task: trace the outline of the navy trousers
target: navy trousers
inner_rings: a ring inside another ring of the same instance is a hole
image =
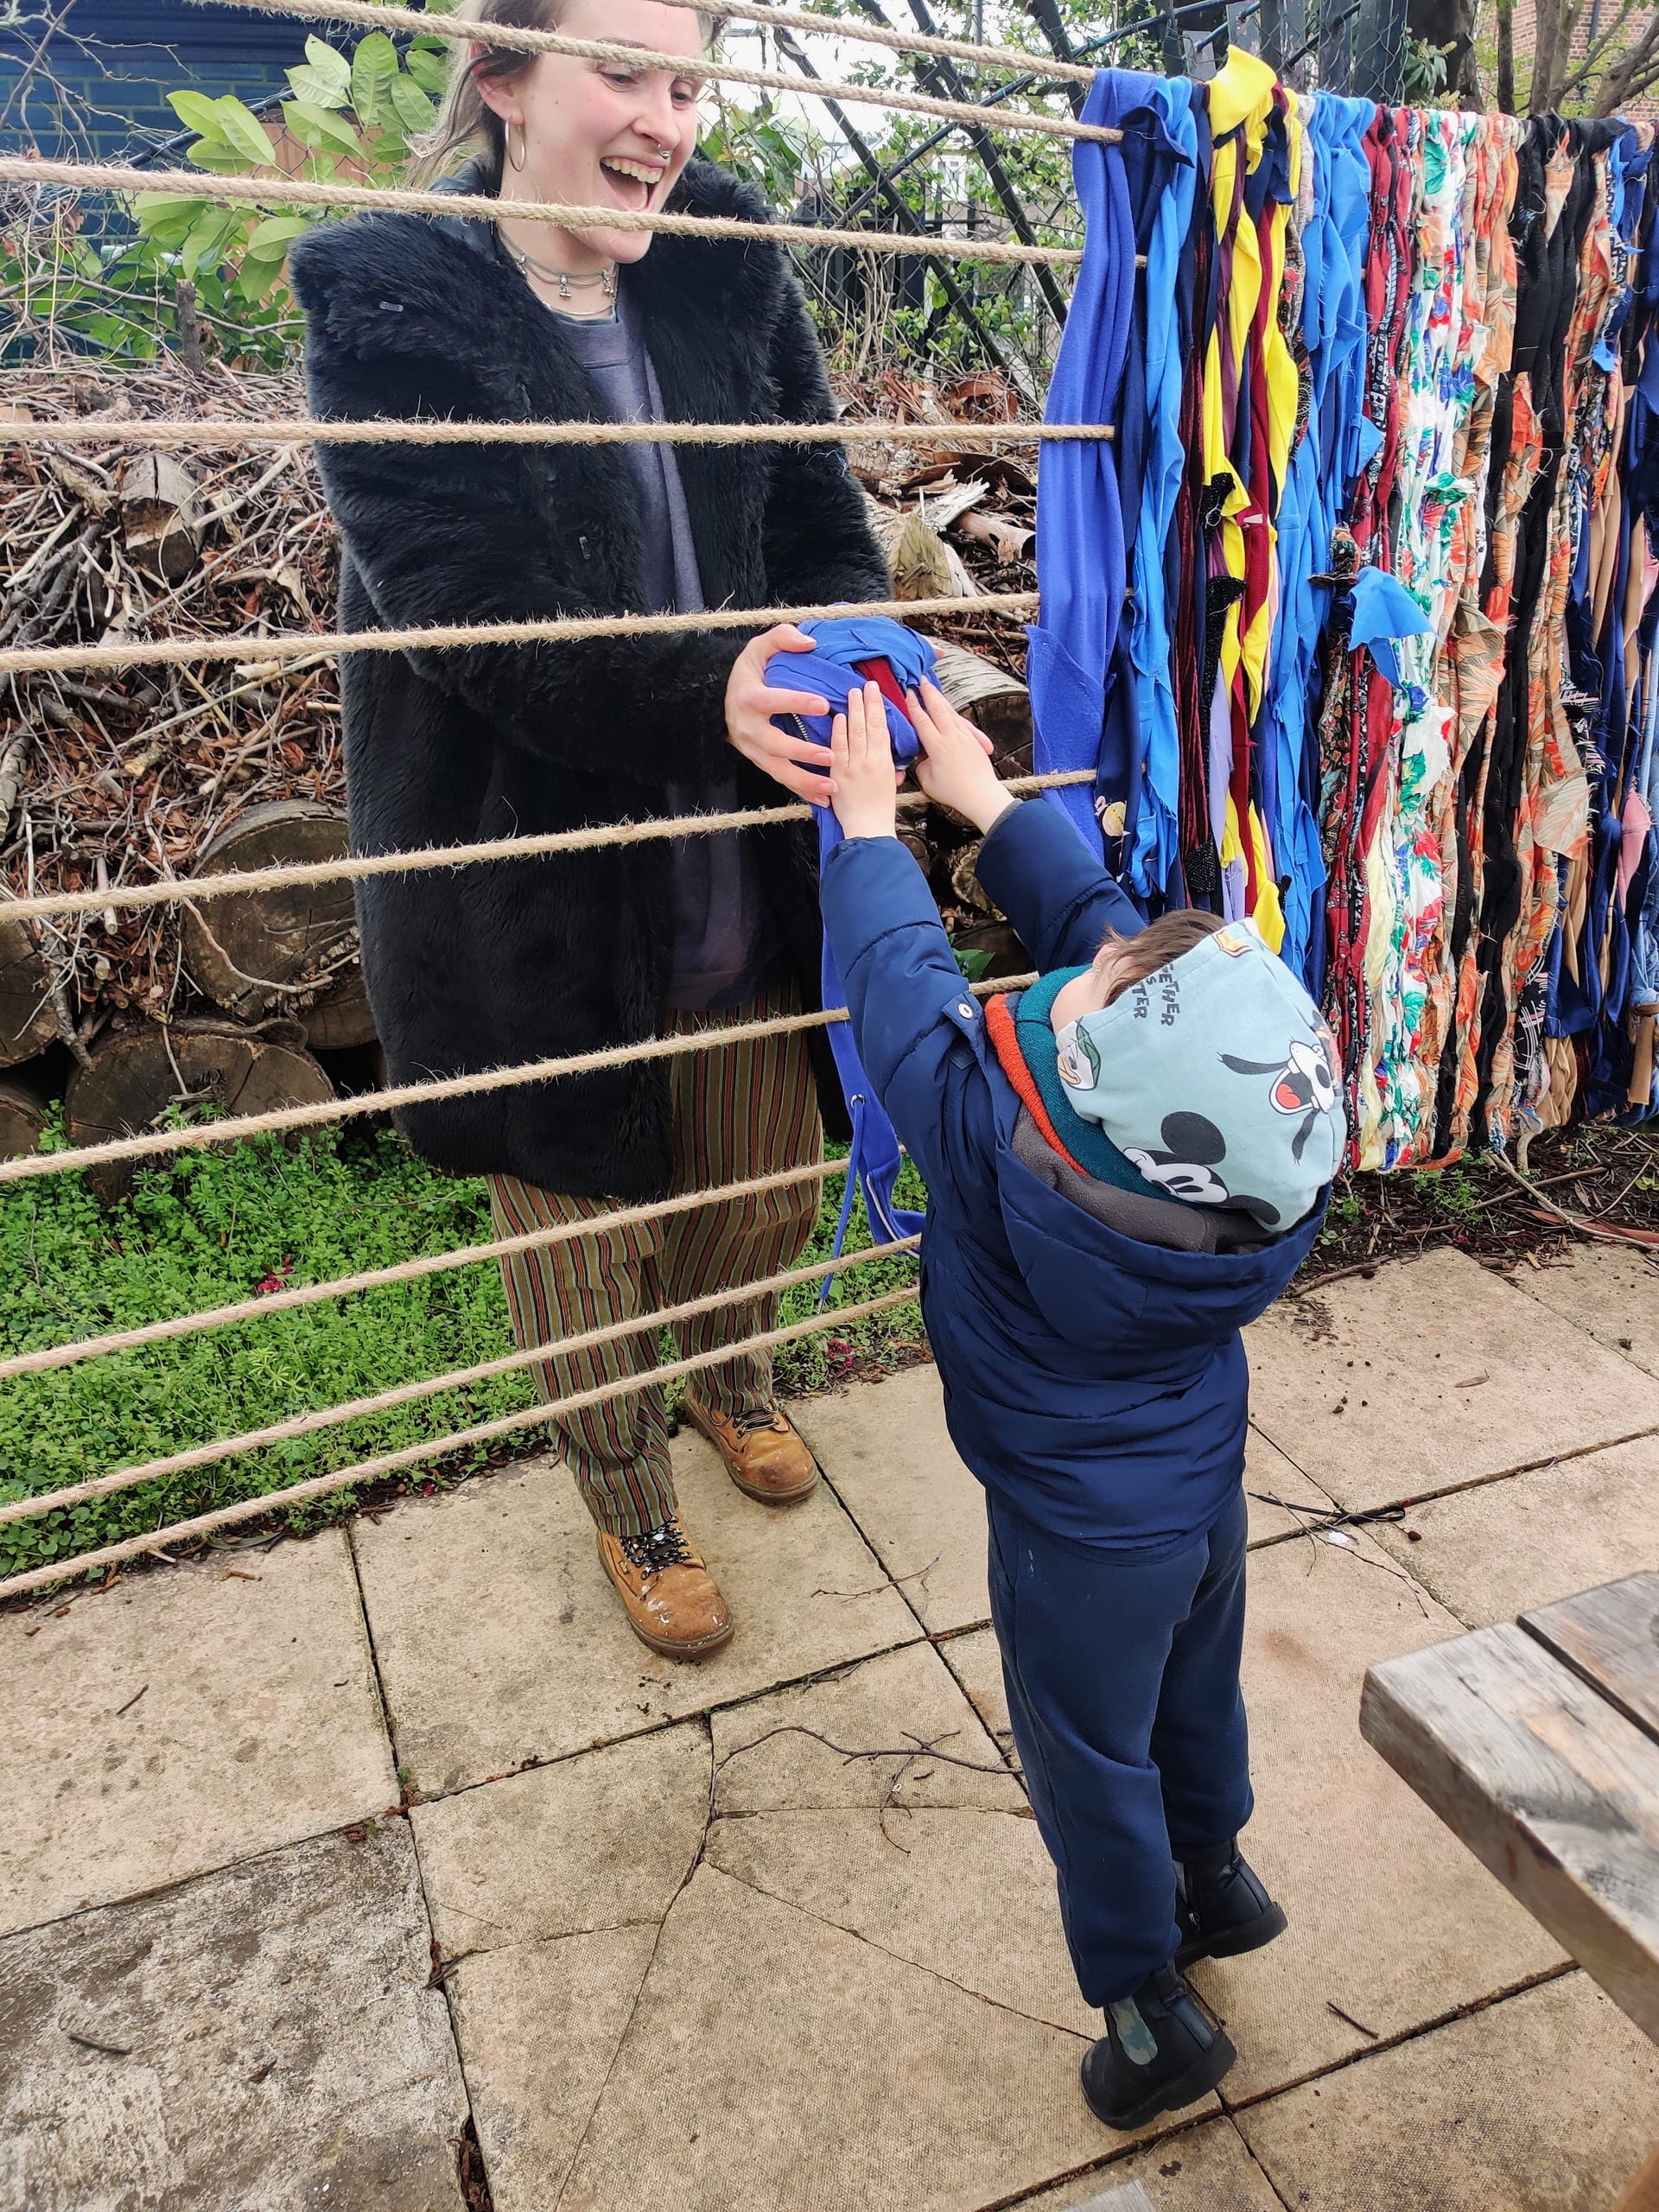
[[[1094,1549],[1045,1532],[988,1495],[990,1598],[1015,1738],[1039,1831],[1056,1866],[1062,1921],[1084,2002],[1098,2008],[1127,1996],[1176,1951],[1173,1863],[1224,1846],[1245,1825],[1252,1809],[1246,1720],[1239,1681],[1245,1589],[1246,1504],[1242,1488],[1215,1528],[1173,1553],[1154,1558]]]

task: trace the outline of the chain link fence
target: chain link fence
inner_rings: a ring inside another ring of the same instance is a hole
[[[1319,85],[1335,92],[1372,99],[1389,105],[1398,104],[1403,97],[1407,32],[1407,0],[1326,0],[1316,30]]]

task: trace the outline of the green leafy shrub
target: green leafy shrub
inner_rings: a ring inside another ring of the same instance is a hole
[[[194,287],[198,316],[213,348],[232,365],[278,369],[290,361],[302,324],[283,275],[291,242],[330,211],[308,208],[269,217],[255,206],[179,194],[146,193],[120,205],[130,212],[132,232],[103,242],[87,233],[78,200],[58,201],[48,223],[0,232],[0,294],[17,316],[11,352],[32,350],[46,331],[118,361],[152,361],[178,341],[178,284]],[[432,123],[444,80],[449,42],[429,34],[415,36],[401,54],[385,32],[370,31],[349,55],[313,35],[306,40],[306,60],[286,72],[290,92],[260,116],[232,94],[213,99],[190,89],[168,95],[180,122],[198,134],[186,150],[191,165],[214,175],[284,175],[276,151],[283,138],[305,150],[296,174],[310,181],[400,184],[412,138]]]
[[[0,1191],[0,1352],[16,1353],[486,1241],[493,1235],[483,1184],[434,1174],[392,1132],[355,1132],[309,1138],[290,1151],[278,1139],[180,1156],[168,1169],[142,1175],[130,1197],[106,1211],[77,1175],[32,1180]],[[499,1269],[490,1262],[10,1381],[0,1392],[0,1502],[29,1497],[453,1369],[484,1363],[514,1349]],[[530,1373],[523,1370],[37,1517],[0,1524],[0,1576],[52,1562],[204,1510],[286,1487],[384,1452],[429,1442],[438,1459],[447,1434],[535,1402]],[[867,1351],[918,1336],[914,1306],[840,1329],[833,1304],[824,1313],[825,1332],[782,1350],[778,1385],[785,1393],[821,1387],[845,1362],[836,1344]],[[901,1255],[842,1277],[833,1297],[847,1304],[913,1280],[913,1262]],[[359,1500],[350,1491],[289,1510],[291,1526],[312,1526],[350,1510]],[[811,1255],[829,1253],[841,1185],[830,1184]],[[817,1290],[806,1284],[789,1294],[785,1321],[810,1318]],[[444,1461],[438,1478],[451,1480],[485,1464],[483,1449]],[[547,1433],[537,1425],[505,1440],[508,1452],[545,1449]],[[865,1241],[861,1212],[856,1210],[849,1244]],[[912,1175],[906,1203],[921,1202]]]

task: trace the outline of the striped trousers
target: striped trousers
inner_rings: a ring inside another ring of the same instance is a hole
[[[822,1183],[811,1180],[570,1239],[502,1259],[514,1336],[525,1350],[764,1278],[791,1266],[804,1250],[818,1212]],[[793,1032],[684,1054],[670,1060],[674,1137],[673,1196],[820,1160],[823,1135],[804,1033]],[[552,1421],[558,1445],[597,1523],[619,1536],[658,1527],[675,1512],[664,1387],[653,1381],[658,1331],[652,1328],[572,1355],[539,1361],[531,1372],[545,1402],[630,1376],[641,1387]],[[617,1201],[556,1193],[505,1175],[489,1177],[495,1233],[505,1237],[610,1212]],[[776,1295],[741,1300],[673,1325],[677,1357],[704,1353],[776,1326]],[[771,1401],[771,1354],[742,1352],[690,1378],[698,1397],[730,1417]],[[718,1029],[792,1010],[799,1004],[791,988],[723,1013],[677,1013],[675,1035]]]

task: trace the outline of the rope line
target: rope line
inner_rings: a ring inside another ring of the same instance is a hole
[[[859,19],[753,4],[753,0],[666,0],[666,3],[715,16],[816,33],[886,48],[901,53],[920,53],[1039,73],[1046,79],[1092,83],[1096,71],[1085,66],[1020,49],[900,30]],[[379,28],[388,18],[444,35],[489,43],[514,44],[517,39],[499,36],[500,27],[486,24],[443,27],[443,19],[379,5],[373,0],[250,0],[264,12],[372,23]],[[246,0],[219,0],[219,4],[246,4]]]
[[[702,1051],[718,1049],[753,1038],[793,1033],[846,1021],[849,1014],[844,1007],[781,1016],[679,1036],[651,1039],[599,1050],[397,1086],[187,1128],[0,1161],[0,1185],[244,1141],[255,1136],[320,1127],[353,1117]],[[1036,980],[1030,976],[963,986],[981,996],[1020,988]]]
[[[913,1251],[920,1246],[918,1234],[884,1246],[870,1246],[834,1259],[792,1268],[618,1323],[503,1355],[493,1360],[403,1384],[368,1396],[322,1408],[268,1426],[111,1471],[105,1476],[0,1505],[0,1523],[33,1517],[234,1457],[522,1370],[547,1359],[562,1358],[762,1297],[782,1294],[798,1285],[842,1274],[873,1260]]]
[[[0,441],[5,446],[98,446],[130,438],[152,449],[211,448],[248,445],[410,443],[423,445],[491,443],[535,445],[664,443],[675,445],[939,444],[959,448],[1066,441],[1110,442],[1115,426],[1103,424],[831,423],[704,423],[639,422],[501,422],[485,424],[445,418],[337,420],[302,418],[244,421],[94,416],[66,422],[3,423]]]
[[[403,652],[671,633],[709,629],[766,629],[782,624],[856,613],[889,615],[898,620],[968,612],[1033,613],[1040,605],[1038,593],[1027,592],[905,601],[893,600],[750,608],[715,608],[688,613],[543,619],[492,624],[447,625],[333,633],[281,632],[262,638],[244,632],[214,638],[143,640],[0,651],[0,675],[226,661],[248,664],[353,652]]]
[[[474,1446],[641,1389],[640,1378],[632,1376],[546,1404],[519,1410],[473,1427],[372,1458],[301,1484],[270,1492],[131,1538],[0,1580],[0,1598],[15,1596],[144,1554],[159,1554],[164,1546],[315,1499],[456,1451]],[[740,1338],[714,1351],[657,1367],[650,1377],[652,1385],[665,1382],[728,1362],[737,1353],[766,1350],[916,1300],[913,1286],[773,1331]]]
[[[1006,112],[990,118],[979,104],[867,86],[808,80],[785,72],[751,68],[715,59],[652,50],[613,42],[567,37],[557,33],[454,20],[365,0],[258,0],[269,13],[370,23],[378,29],[439,35],[458,43],[485,43],[524,51],[600,60],[621,60],[636,68],[663,69],[702,79],[791,92],[810,91],[851,104],[934,115],[983,126],[1114,143],[1122,140],[1121,130],[1051,117]]]
[[[793,1168],[552,1225],[511,1236],[453,1249],[373,1269],[179,1315],[161,1321],[22,1353],[0,1360],[0,1380],[60,1369],[96,1357],[105,1357],[378,1288],[550,1247],[585,1236],[654,1222],[711,1205],[790,1188],[804,1182],[830,1180],[848,1172],[844,1158]]]
[[[196,877],[175,877],[148,884],[10,899],[0,896],[0,918],[16,922],[111,910],[131,910],[390,874],[444,869],[702,834],[715,834],[815,819],[819,810],[806,804],[675,817],[390,854],[346,856],[336,861],[289,864]],[[1082,769],[1005,779],[1004,788],[1015,793],[1095,781],[1094,772]],[[925,792],[899,794],[899,809],[912,811],[929,804]]]
[[[366,211],[404,212],[500,221],[505,204],[491,196],[413,188],[326,184],[278,175],[267,178],[181,170],[153,171],[126,165],[0,155],[0,181],[209,199]],[[695,237],[711,237],[962,260],[1077,266],[1082,249],[1033,246],[997,240],[956,240],[916,233],[821,228],[806,225],[586,207],[574,203],[510,202],[510,219],[545,221],[567,229],[606,228]]]

